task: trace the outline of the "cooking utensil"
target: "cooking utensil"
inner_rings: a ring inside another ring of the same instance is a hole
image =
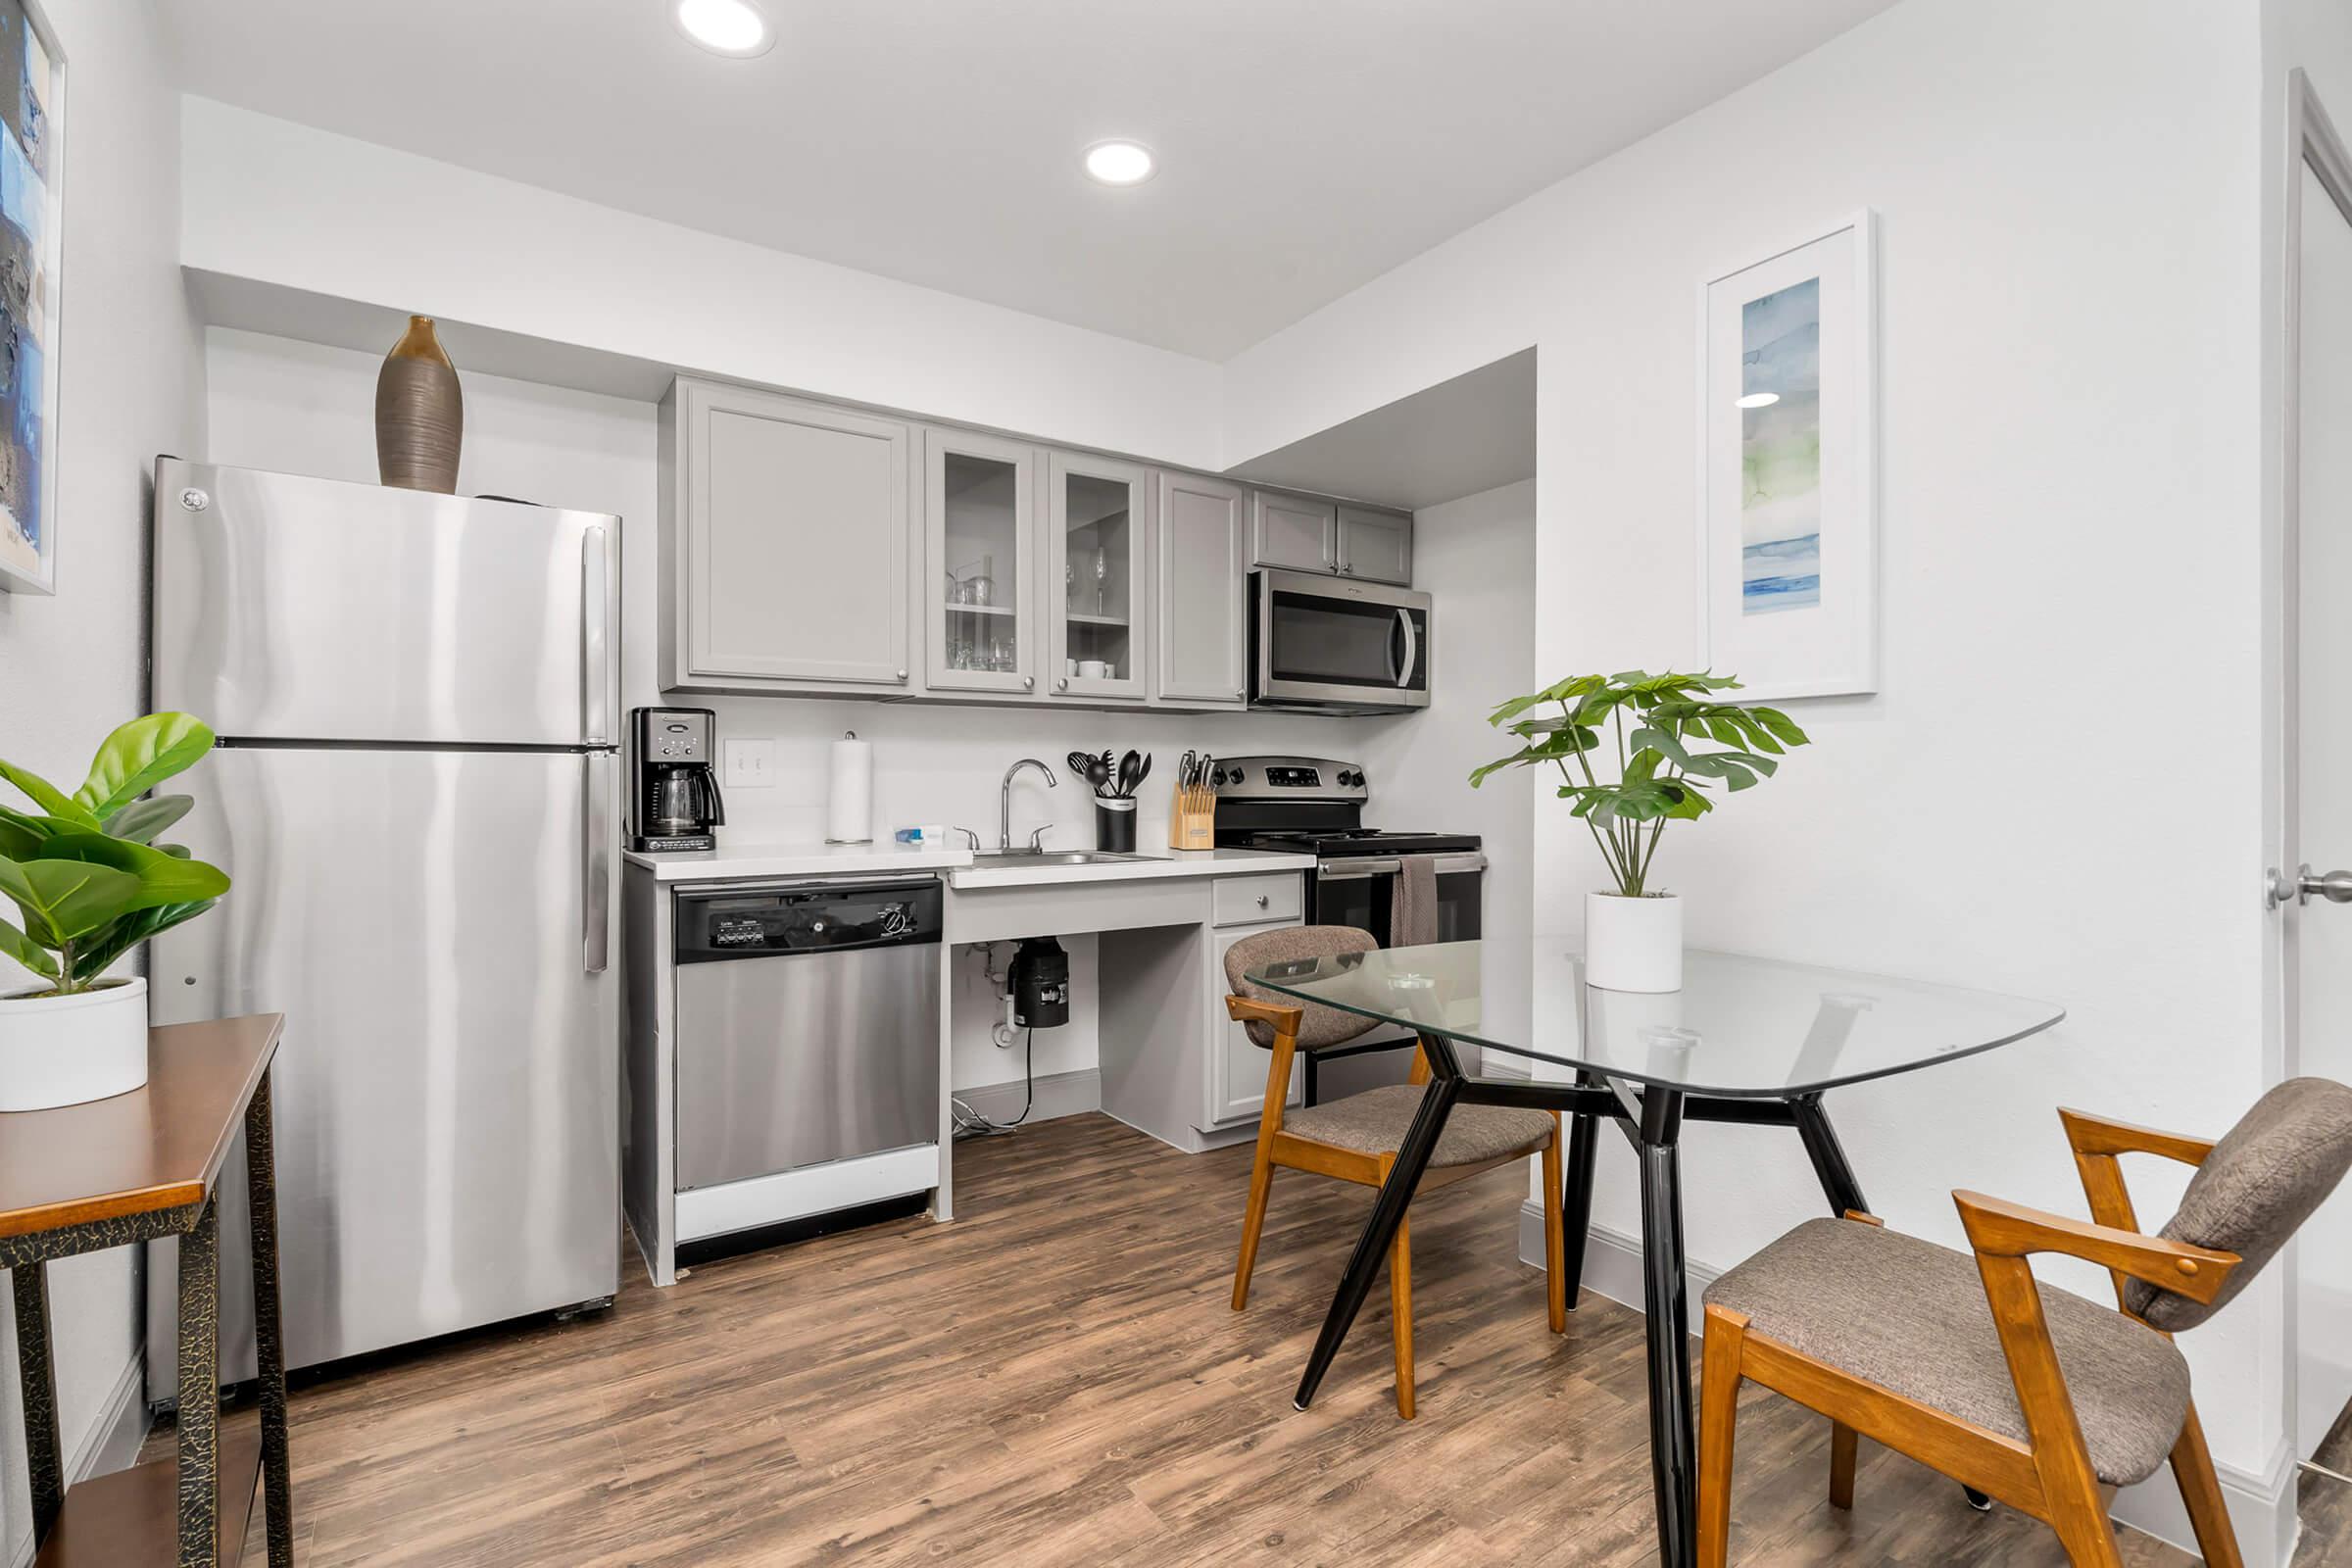
[[[1150,754],[1144,754],[1134,779],[1131,784],[1128,792],[1131,797],[1135,790],[1150,775],[1152,764],[1152,758]]]
[[[1117,786],[1114,792],[1115,798],[1131,798],[1139,776],[1140,755],[1135,750],[1130,750],[1121,757],[1117,770]]]

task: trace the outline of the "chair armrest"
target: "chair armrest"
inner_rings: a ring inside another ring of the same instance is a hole
[[[2058,1113],[2076,1155],[2113,1155],[2126,1152],[2148,1152],[2194,1166],[2202,1164],[2216,1145],[2213,1141],[2167,1133],[2062,1107]]]
[[[2056,1252],[2082,1258],[2204,1304],[2211,1301],[2240,1258],[2235,1254],[2049,1213],[1976,1193],[1961,1191],[1952,1194],[1974,1250],[1984,1257],[2022,1258],[2037,1252]]]
[[[1297,1038],[1303,1015],[1303,1007],[1298,1004],[1278,1005],[1236,995],[1228,995],[1226,1002],[1230,1019],[1239,1022],[1261,1022],[1270,1026],[1276,1035]]]

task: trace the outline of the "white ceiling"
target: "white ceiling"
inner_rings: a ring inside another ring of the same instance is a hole
[[[769,55],[744,62],[702,53],[673,30],[666,0],[208,0],[168,5],[191,92],[677,222],[1220,361],[1493,213],[1791,60],[1889,4],[1879,0],[761,0],[782,39]],[[1095,187],[1077,167],[1084,146],[1112,134],[1139,138],[1159,152],[1161,173],[1133,190]]]

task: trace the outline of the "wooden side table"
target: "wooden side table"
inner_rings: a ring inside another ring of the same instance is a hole
[[[151,1029],[149,1084],[133,1093],[60,1109],[0,1114],[0,1264],[11,1271],[38,1568],[173,1562],[184,1568],[224,1568],[241,1557],[258,1478],[264,1483],[270,1568],[291,1568],[292,1541],[285,1374],[280,1325],[270,1074],[284,1019],[275,1013]],[[176,1457],[95,1479],[68,1492],[62,1468],[45,1269],[48,1259],[178,1236],[178,1418]],[[218,1184],[239,1127],[246,1137],[261,1400],[259,1429],[221,1442],[218,1398],[203,1396],[219,1384]]]

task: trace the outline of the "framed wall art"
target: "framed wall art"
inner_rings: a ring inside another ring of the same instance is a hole
[[[1704,281],[1700,288],[1699,666],[1739,675],[1750,695],[1787,698],[1873,692],[1878,680],[1874,220],[1867,209],[1829,229]]]
[[[58,404],[65,64],[43,16],[27,0],[0,0],[0,588],[44,593],[56,591],[56,434]]]

